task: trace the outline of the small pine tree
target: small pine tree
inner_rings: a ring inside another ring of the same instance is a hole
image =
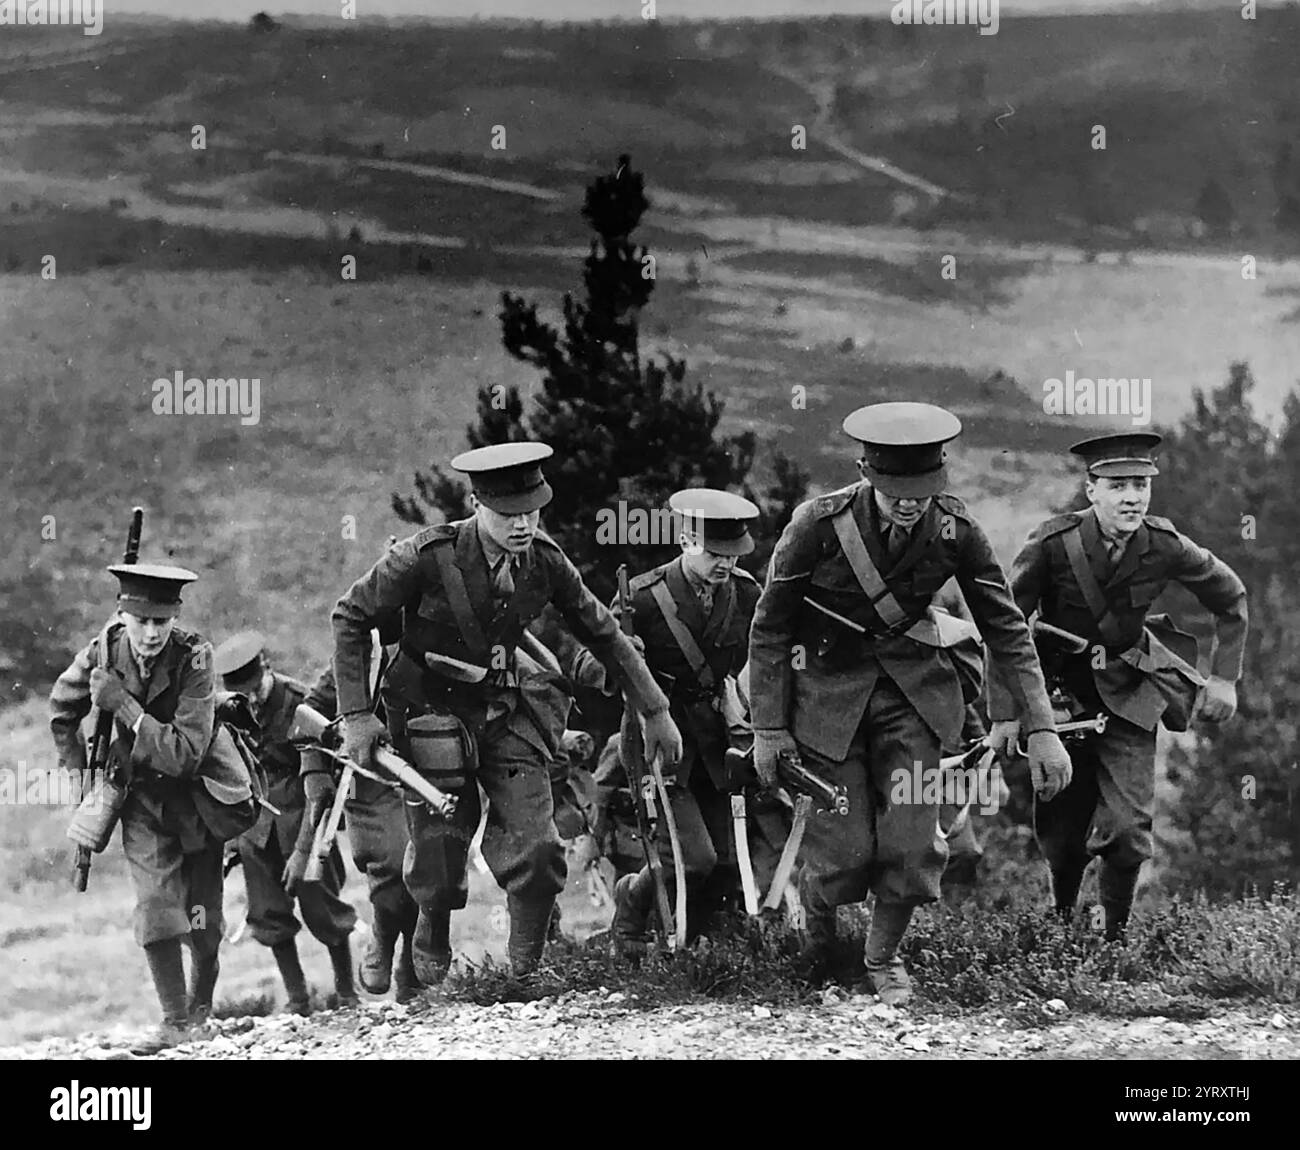
[[[1163,444],[1155,509],[1234,568],[1246,585],[1251,623],[1237,717],[1225,724],[1196,723],[1197,741],[1192,749],[1172,748],[1168,776],[1178,795],[1167,813],[1178,835],[1161,846],[1171,885],[1236,895],[1252,884],[1267,889],[1275,881],[1300,881],[1300,800],[1296,764],[1300,751],[1295,702],[1300,693],[1300,610],[1294,601],[1294,572],[1300,559],[1300,510],[1294,495],[1300,476],[1300,400],[1293,394],[1286,403],[1283,432],[1276,438],[1252,413],[1248,395],[1255,384],[1245,363],[1235,363],[1227,383],[1207,399],[1197,391],[1194,410]],[[1209,652],[1210,618],[1186,592],[1178,591],[1175,612],[1181,625],[1198,632],[1203,652]]]
[[[556,453],[545,469],[555,497],[543,514],[545,529],[555,537],[599,596],[612,596],[617,567],[625,561],[634,573],[676,555],[675,540],[661,540],[658,547],[609,538],[609,527],[632,516],[664,508],[670,493],[693,485],[742,490],[762,508],[761,544],[750,563],[765,561],[773,538],[806,492],[807,474],[779,453],[773,460],[773,483],[758,497],[746,485],[755,455],[754,433],[718,435],[724,404],[714,394],[686,381],[686,363],[672,356],[642,359],[639,346],[639,317],[655,287],[654,257],[630,239],[648,205],[642,177],[623,154],[614,173],[600,176],[587,190],[582,215],[597,235],[583,264],[584,299],[564,295],[562,332],[538,317],[537,306],[510,292],[503,293],[500,316],[504,346],[511,356],[541,371],[542,383],[526,419],[518,388],[497,385],[479,390],[477,423],[467,430],[471,447],[533,438],[550,444]],[[435,466],[430,473],[416,473],[416,496],[393,495],[394,511],[407,522],[426,523],[426,505],[452,520],[468,514],[463,486]]]

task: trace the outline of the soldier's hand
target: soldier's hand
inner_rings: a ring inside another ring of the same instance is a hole
[[[95,666],[91,671],[89,684],[91,700],[94,704],[102,709],[115,712],[132,697],[127,690],[123,681],[116,673]]]
[[[1068,753],[1055,731],[1036,731],[1029,736],[1027,749],[1030,768],[1030,775],[1036,795],[1044,801],[1049,801],[1069,785],[1072,775],[1072,765]]]
[[[341,752],[359,766],[366,767],[371,766],[375,746],[386,733],[386,728],[383,722],[370,711],[354,713],[345,717]]]
[[[683,753],[683,744],[681,735],[668,710],[665,709],[645,717],[644,724],[644,737],[645,753],[647,762],[652,761],[656,753],[662,753],[664,766],[674,766],[681,761]]]
[[[311,827],[316,827],[324,813],[333,803],[336,792],[336,787],[331,774],[321,771],[313,771],[303,776],[303,782],[305,801],[305,818]]]
[[[1020,720],[993,721],[988,737],[989,744],[995,752],[1002,754],[1009,758],[1014,756],[1018,753],[1016,749],[1019,742],[1020,730]]]
[[[302,882],[309,859],[309,851],[295,849],[291,854],[283,870],[281,877],[281,885],[287,894],[294,896]]]
[[[594,754],[595,748],[594,740],[588,732],[566,728],[561,737],[561,749],[570,759],[580,763],[586,761]]]
[[[1237,708],[1237,693],[1235,683],[1218,676],[1210,676],[1206,686],[1200,709],[1200,717],[1210,722],[1219,723],[1232,718]]]
[[[607,686],[607,673],[605,668],[596,657],[589,652],[583,652],[577,660],[573,670],[572,681],[577,686],[604,692]]]
[[[783,753],[798,753],[797,745],[792,734],[787,729],[773,729],[769,730],[755,730],[753,754],[755,771],[762,787],[767,790],[774,790],[777,785],[779,756]]]

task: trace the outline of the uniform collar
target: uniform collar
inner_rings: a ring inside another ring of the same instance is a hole
[[[474,523],[476,536],[481,550],[484,556],[489,571],[494,571],[503,557],[510,557],[513,566],[521,566],[524,553],[518,554],[509,551],[502,547],[483,530],[476,519]]]

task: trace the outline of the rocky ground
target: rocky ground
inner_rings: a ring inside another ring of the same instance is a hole
[[[1016,1015],[986,1010],[958,1017],[886,1007],[871,996],[829,991],[820,1004],[787,1008],[708,1002],[671,1006],[648,1006],[621,992],[589,992],[489,1006],[431,1001],[409,1007],[374,1001],[352,1011],[326,1011],[305,1019],[290,1015],[229,1019],[213,1023],[212,1039],[162,1053],[166,1059],[470,1059],[474,1058],[691,1059],[1027,1058],[1290,1059],[1300,1058],[1300,1011],[1233,1008],[1212,1009],[1205,1018],[1185,1022],[1157,1016],[1132,1019],[1073,1016],[1059,999]],[[104,1033],[0,1049],[1,1058],[129,1060],[127,1033]]]

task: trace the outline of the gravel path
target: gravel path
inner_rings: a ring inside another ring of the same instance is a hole
[[[430,1002],[410,1009],[387,1002],[367,1003],[355,1012],[322,1012],[307,1020],[288,1015],[222,1020],[213,1039],[163,1053],[168,1059],[261,1059],[674,1058],[689,1059],[1026,1058],[1295,1059],[1300,1057],[1300,1012],[1228,1008],[1191,1023],[1156,1017],[1120,1020],[1090,1016],[1071,1017],[1061,1002],[1046,1004],[1041,1026],[1021,1027],[993,1010],[957,1018],[886,1007],[869,996],[834,995],[821,1005],[783,1009],[714,1002],[644,1009],[621,993],[573,993],[532,1002],[481,1006]],[[0,1049],[0,1058],[131,1059],[123,1045],[130,1035],[106,1033]]]

